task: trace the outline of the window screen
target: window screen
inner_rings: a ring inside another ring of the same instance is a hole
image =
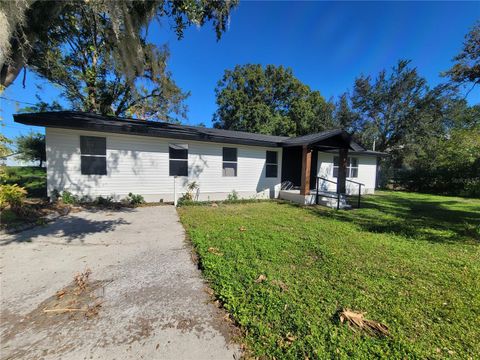
[[[107,175],[106,164],[106,138],[104,137],[80,136],[81,164],[81,175]]]
[[[266,151],[266,177],[277,177],[278,175],[278,153],[275,151]]]
[[[349,178],[357,178],[358,176],[358,158],[352,157],[348,157],[347,160],[347,171],[346,176]],[[338,156],[334,156],[333,167],[333,177],[338,178],[339,158]]]
[[[169,176],[188,176],[188,144],[169,144]]]
[[[224,147],[223,150],[222,174],[222,175],[228,177],[233,177],[237,176],[237,169],[238,163],[237,148],[234,148]]]

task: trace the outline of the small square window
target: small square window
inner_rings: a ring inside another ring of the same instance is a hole
[[[223,164],[223,170],[222,175],[226,177],[233,177],[237,176],[237,163],[233,163],[225,162]]]
[[[223,147],[223,161],[230,161],[237,162],[237,148],[233,148]]]
[[[170,160],[169,163],[169,176],[188,176],[188,161],[180,160]]]
[[[96,156],[85,156],[81,155],[81,175],[107,175],[106,168],[106,157]]]

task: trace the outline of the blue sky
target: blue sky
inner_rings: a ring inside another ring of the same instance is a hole
[[[207,25],[202,28],[193,27],[187,30],[183,39],[179,42],[166,23],[152,25],[149,35],[151,41],[161,44],[168,42],[171,52],[169,67],[177,84],[183,89],[192,92],[187,101],[189,108],[187,123],[192,124],[204,123],[209,126],[216,108],[214,90],[225,69],[233,68],[237,64],[254,63],[284,65],[292,68],[295,75],[313,89],[319,90],[327,99],[352,88],[354,78],[362,74],[375,76],[381,69],[393,67],[399,58],[411,59],[413,64],[432,86],[444,80],[438,74],[451,66],[451,60],[461,49],[464,36],[480,15],[480,2],[261,2],[243,1],[232,14],[229,28],[220,41],[216,41],[213,29]],[[26,90],[21,87],[21,77],[1,96],[25,102],[36,102],[35,94],[39,92],[44,100],[58,99],[58,91],[32,74],[28,74]],[[12,114],[25,105],[0,99],[1,115],[5,126],[1,130],[9,137],[27,133],[30,128],[13,122]],[[469,103],[480,103],[480,92],[477,88],[468,97]],[[43,90],[37,90],[36,84],[43,84]]]

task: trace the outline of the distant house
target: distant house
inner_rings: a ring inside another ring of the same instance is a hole
[[[348,133],[342,130],[332,130],[293,138],[164,123],[104,116],[88,113],[64,111],[13,115],[16,122],[28,125],[44,126],[46,130],[48,195],[55,190],[61,192],[67,190],[77,195],[101,196],[112,196],[117,199],[123,198],[129,193],[141,194],[148,201],[172,201],[186,191],[187,184],[195,181],[198,186],[194,197],[199,200],[223,200],[234,190],[240,198],[284,198],[306,204],[318,201],[316,194],[317,183],[321,193],[356,193],[359,187],[358,183],[362,183],[362,193],[374,193],[377,169],[377,158],[381,153],[369,151],[353,141]]]

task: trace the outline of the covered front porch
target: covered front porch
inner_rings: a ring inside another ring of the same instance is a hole
[[[347,160],[349,151],[361,151],[365,149],[351,139],[351,135],[342,130],[334,130],[303,136],[291,139],[284,144],[282,162],[282,186],[278,198],[306,205],[320,204],[339,209],[352,207],[347,200],[348,193],[352,192],[350,187],[347,193],[347,182],[354,183],[359,190],[355,205],[360,205],[361,184],[347,179]],[[337,182],[318,176],[318,151],[337,152],[339,160]],[[332,182],[335,190],[332,192]]]

